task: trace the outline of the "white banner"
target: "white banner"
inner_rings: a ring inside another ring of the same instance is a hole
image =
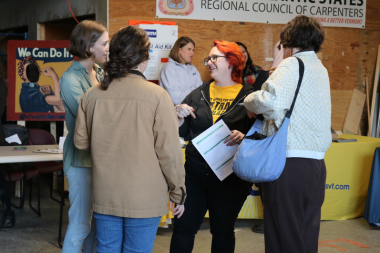
[[[150,48],[149,57],[150,59],[144,74],[147,80],[159,80],[160,73],[163,66],[167,61],[170,52],[174,44],[178,38],[178,25],[167,25],[153,24],[151,25],[139,25],[139,27],[145,30],[149,38],[151,44]]]
[[[320,20],[324,26],[342,27],[361,28],[365,28],[366,8],[366,0],[242,0],[238,1],[230,0],[156,0],[156,18],[186,19],[226,21],[251,22],[277,24],[285,24],[298,15],[313,16]]]

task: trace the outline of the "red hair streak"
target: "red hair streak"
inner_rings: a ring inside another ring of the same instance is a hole
[[[243,54],[241,50],[237,44],[233,42],[231,42],[220,40],[221,41],[216,40],[215,42],[214,40],[214,46],[216,46],[219,51],[225,54],[225,55],[228,59],[229,65],[232,66],[231,79],[236,83],[242,84],[242,72],[244,68],[244,63],[245,63]]]

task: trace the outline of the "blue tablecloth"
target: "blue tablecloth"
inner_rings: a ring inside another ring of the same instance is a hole
[[[370,224],[379,223],[380,223],[380,148],[376,148],[373,160],[370,178],[368,189],[366,205],[364,217]]]

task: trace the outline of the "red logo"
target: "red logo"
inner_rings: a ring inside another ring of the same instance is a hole
[[[194,5],[193,0],[160,0],[158,5],[159,9],[163,14],[167,15],[184,16],[188,16],[192,13],[194,9]]]

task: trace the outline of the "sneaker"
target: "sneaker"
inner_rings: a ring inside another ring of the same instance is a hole
[[[14,227],[15,223],[15,215],[14,211],[9,212],[11,213],[6,213],[4,218],[4,222],[2,226],[4,228],[10,228]]]
[[[252,232],[262,234],[264,234],[264,224],[262,223],[260,224],[254,225],[252,228]]]

